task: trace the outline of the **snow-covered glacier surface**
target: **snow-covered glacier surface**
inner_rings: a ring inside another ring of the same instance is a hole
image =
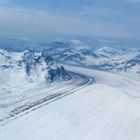
[[[38,107],[45,103],[46,104],[52,101],[62,97],[70,94],[74,91],[79,89],[80,88],[93,82],[93,78],[88,77],[65,70],[65,68],[61,65],[56,64],[55,60],[50,56],[44,55],[41,53],[37,53],[33,51],[27,50],[23,52],[13,52],[2,49],[0,51],[0,58],[1,62],[0,69],[0,80],[1,78],[0,87],[0,123],[4,124],[12,119],[13,119],[19,114],[23,112],[28,112],[29,110],[33,110]]]
[[[139,140],[140,136],[139,132],[140,128],[140,62],[139,51],[134,49],[114,49],[106,47],[95,49],[89,47],[81,44],[79,41],[74,40],[69,43],[65,43],[55,42],[40,50],[30,51],[32,50],[26,50],[19,52],[13,52],[1,49],[0,52],[0,79],[1,77],[0,86],[0,139],[5,140],[15,140],[19,139],[24,140],[86,140],[135,140]]]

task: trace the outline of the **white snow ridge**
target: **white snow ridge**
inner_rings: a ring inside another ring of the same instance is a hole
[[[113,49],[106,47],[95,49],[82,45],[82,43],[76,40],[72,40],[70,43],[54,42],[41,50],[26,50],[18,52],[9,51],[5,49],[0,49],[0,140],[79,140],[140,140],[140,61],[140,53],[136,50]]]

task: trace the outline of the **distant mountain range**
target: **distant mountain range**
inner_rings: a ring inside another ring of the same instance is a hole
[[[79,41],[73,41],[70,43],[54,42],[47,47],[43,52],[49,55],[53,56],[53,58],[62,62],[73,64],[81,65],[99,69],[103,70],[120,71],[133,71],[137,73],[140,73],[140,51],[136,49],[124,48],[126,49],[120,48],[111,48],[107,46],[103,46],[99,48],[92,48],[88,46],[84,45]]]
[[[14,54],[16,50],[17,51],[19,52],[17,56],[22,56],[22,60],[18,61],[18,66],[23,65],[26,67],[26,71],[27,75],[31,75],[30,69],[32,69],[37,65],[41,64],[40,68],[44,69],[44,63],[46,63],[51,67],[49,63],[48,64],[48,59],[53,64],[55,59],[58,63],[65,63],[79,65],[98,69],[102,70],[115,71],[129,71],[134,72],[138,74],[140,74],[140,52],[138,49],[130,48],[115,47],[111,47],[107,45],[103,45],[103,43],[101,47],[91,47],[87,45],[85,45],[78,40],[72,40],[68,42],[55,41],[49,44],[45,43],[36,43],[15,42],[13,46],[9,46],[9,51],[15,51],[13,52],[9,52],[5,50],[5,52],[2,48],[0,54],[0,59],[2,59],[3,61],[2,52],[5,56],[5,60],[6,60],[3,64],[6,67],[13,67],[10,63],[11,59],[13,59],[14,58],[10,55],[7,54]],[[62,68],[60,68],[62,71],[66,71]],[[9,59],[9,63],[7,66],[6,62],[8,62]],[[25,49],[30,48],[30,51]],[[1,67],[2,67],[2,63],[1,65],[0,63]],[[13,60],[12,63],[13,65]]]

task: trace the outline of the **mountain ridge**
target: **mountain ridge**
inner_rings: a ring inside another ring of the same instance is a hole
[[[102,46],[97,48],[92,46],[93,47],[83,44],[81,41],[77,40],[72,40],[68,42],[56,41],[55,41],[51,43],[38,43],[33,45],[32,48],[28,48],[34,52],[39,53],[40,53],[45,56],[50,56],[55,59],[58,63],[65,63],[74,64],[78,65],[87,66],[100,69],[100,70],[115,71],[132,71],[132,69],[135,73],[139,73],[140,69],[140,62],[139,64],[140,57],[140,53],[139,49],[129,48],[113,48],[106,45],[102,45]],[[24,48],[27,48],[29,45],[25,46],[27,45],[25,44]],[[19,55],[21,51],[19,51]],[[23,50],[25,51],[27,49]],[[22,46],[17,46],[20,47]]]

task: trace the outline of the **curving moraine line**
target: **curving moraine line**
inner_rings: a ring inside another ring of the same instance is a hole
[[[88,86],[94,83],[95,81],[95,79],[84,75],[72,72],[69,71],[70,75],[71,73],[72,79],[72,84],[76,83],[76,86],[71,89],[70,89],[66,91],[58,92],[58,93],[46,96],[38,100],[33,101],[23,104],[25,105],[19,106],[17,107],[10,111],[10,112],[7,117],[4,118],[0,120],[0,124],[1,126],[5,125],[11,121],[14,120],[31,112],[38,109],[39,108],[43,107],[43,106],[51,103],[55,101],[65,97]]]

